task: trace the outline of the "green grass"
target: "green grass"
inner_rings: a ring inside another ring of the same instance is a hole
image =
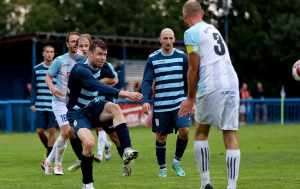
[[[300,152],[299,141],[300,125],[287,125],[283,126],[273,125],[259,125],[255,126],[241,126],[238,133],[239,143],[241,151],[241,163],[238,184],[238,189],[268,188],[272,189],[283,188],[300,188]],[[166,159],[168,171],[168,178],[158,178],[159,169],[157,164],[155,152],[155,134],[151,133],[151,128],[141,127],[130,128],[130,131],[133,147],[140,151],[140,156],[137,160],[130,177],[126,178],[120,177],[122,170],[122,163],[115,148],[112,149],[113,153],[111,160],[100,163],[94,163],[94,185],[96,189],[121,189],[125,188],[158,189],[181,189],[200,188],[200,178],[195,163],[193,148],[194,127],[191,127],[189,143],[181,162],[182,166],[186,173],[186,178],[178,177],[171,167],[175,150],[176,134],[169,135],[167,142],[167,154]],[[50,189],[55,188],[70,189],[82,187],[82,181],[81,169],[73,173],[67,172],[67,168],[76,160],[76,158],[69,143],[63,160],[64,176],[60,176],[50,175],[46,176],[40,167],[40,163],[43,161],[44,149],[36,133],[21,133],[5,134],[1,133],[0,138],[0,188],[5,188],[22,189],[33,188]],[[211,153],[210,166],[211,182],[215,189],[227,187],[227,178],[225,160],[226,152],[223,143],[222,136],[222,132],[217,131],[212,127],[209,139],[210,155]]]

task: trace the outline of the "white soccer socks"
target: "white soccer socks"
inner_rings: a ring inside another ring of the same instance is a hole
[[[102,158],[103,154],[103,152],[105,147],[106,141],[107,143],[107,139],[106,132],[104,131],[99,131],[98,134],[98,154],[100,154]]]
[[[241,154],[239,149],[237,150],[226,150],[226,161],[227,165],[228,181],[228,188],[236,188],[236,186],[238,178],[240,162],[240,158]]]
[[[196,141],[195,139],[194,144],[194,148],[195,158],[197,166],[197,168],[201,178],[201,182],[202,186],[208,183],[210,183],[209,164],[209,156],[210,158],[209,152],[208,141]]]
[[[62,163],[62,159],[66,149],[68,141],[68,139],[65,139],[60,135],[57,140],[56,143],[56,148],[55,161],[55,165],[61,165]]]

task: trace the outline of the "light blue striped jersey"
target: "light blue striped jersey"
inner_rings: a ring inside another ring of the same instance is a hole
[[[155,91],[154,108],[154,112],[165,112],[174,110],[179,108],[182,101],[186,100],[187,96],[187,80],[188,64],[188,60],[187,56],[184,52],[174,48],[172,53],[169,55],[164,55],[161,49],[156,51],[149,56],[145,69],[143,79],[142,85],[142,89],[143,99],[141,100],[142,104],[149,102],[149,97],[153,80],[155,81]]]
[[[68,53],[65,54],[60,56],[55,59],[52,64],[48,71],[49,74],[53,76],[56,76],[57,80],[55,87],[61,90],[64,96],[62,98],[58,99],[53,95],[52,100],[57,102],[62,101],[66,103],[67,103],[67,99],[68,100],[65,95],[66,95],[68,87],[68,80],[71,70],[76,63],[69,55]]]
[[[35,105],[37,111],[52,111],[52,93],[45,82],[45,78],[49,68],[43,62],[34,67],[32,75],[31,84],[32,88],[31,86],[30,99],[31,105]],[[52,80],[55,85],[56,83],[56,79],[55,76]]]
[[[232,65],[228,49],[219,31],[212,25],[208,24],[204,22],[199,22],[187,30],[184,35],[184,42],[187,47],[188,53],[192,52],[198,54],[200,58],[199,67],[200,65],[199,73],[200,79],[198,85],[198,96],[203,95],[217,89],[238,89],[238,78],[236,73]]]

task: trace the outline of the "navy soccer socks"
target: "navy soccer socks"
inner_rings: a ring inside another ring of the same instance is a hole
[[[51,147],[47,147],[47,158],[51,152],[53,148],[53,146]]]
[[[94,182],[93,179],[93,165],[94,155],[90,156],[92,157],[87,157],[82,154],[82,158],[80,159],[82,159],[81,166],[83,178],[83,182],[84,184],[88,184]]]
[[[121,123],[121,124],[116,126],[115,129],[116,133],[118,136],[120,143],[121,147],[121,151],[123,154],[124,149],[128,148],[129,146],[131,149],[131,141],[128,128],[127,127],[126,123]]]
[[[182,140],[178,137],[180,136],[178,136],[176,144],[176,150],[174,158],[175,159],[178,161],[180,161],[183,155],[185,150],[188,143],[188,139],[186,140]]]
[[[161,143],[156,140],[156,154],[158,163],[160,167],[160,169],[165,169],[166,167],[166,142],[162,143]]]
[[[80,141],[79,137],[77,137],[74,139],[70,138],[70,142],[74,152],[79,160],[81,160],[81,157],[83,149],[81,139]]]

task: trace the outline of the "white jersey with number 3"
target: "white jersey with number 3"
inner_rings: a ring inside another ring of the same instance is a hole
[[[198,85],[198,96],[201,96],[218,89],[238,89],[238,78],[236,73],[232,65],[230,58],[228,49],[219,31],[212,25],[206,23],[202,21],[196,24],[187,30],[184,35],[184,41],[187,48],[187,53],[194,53],[199,54],[200,60],[200,66],[199,73],[200,79]]]

